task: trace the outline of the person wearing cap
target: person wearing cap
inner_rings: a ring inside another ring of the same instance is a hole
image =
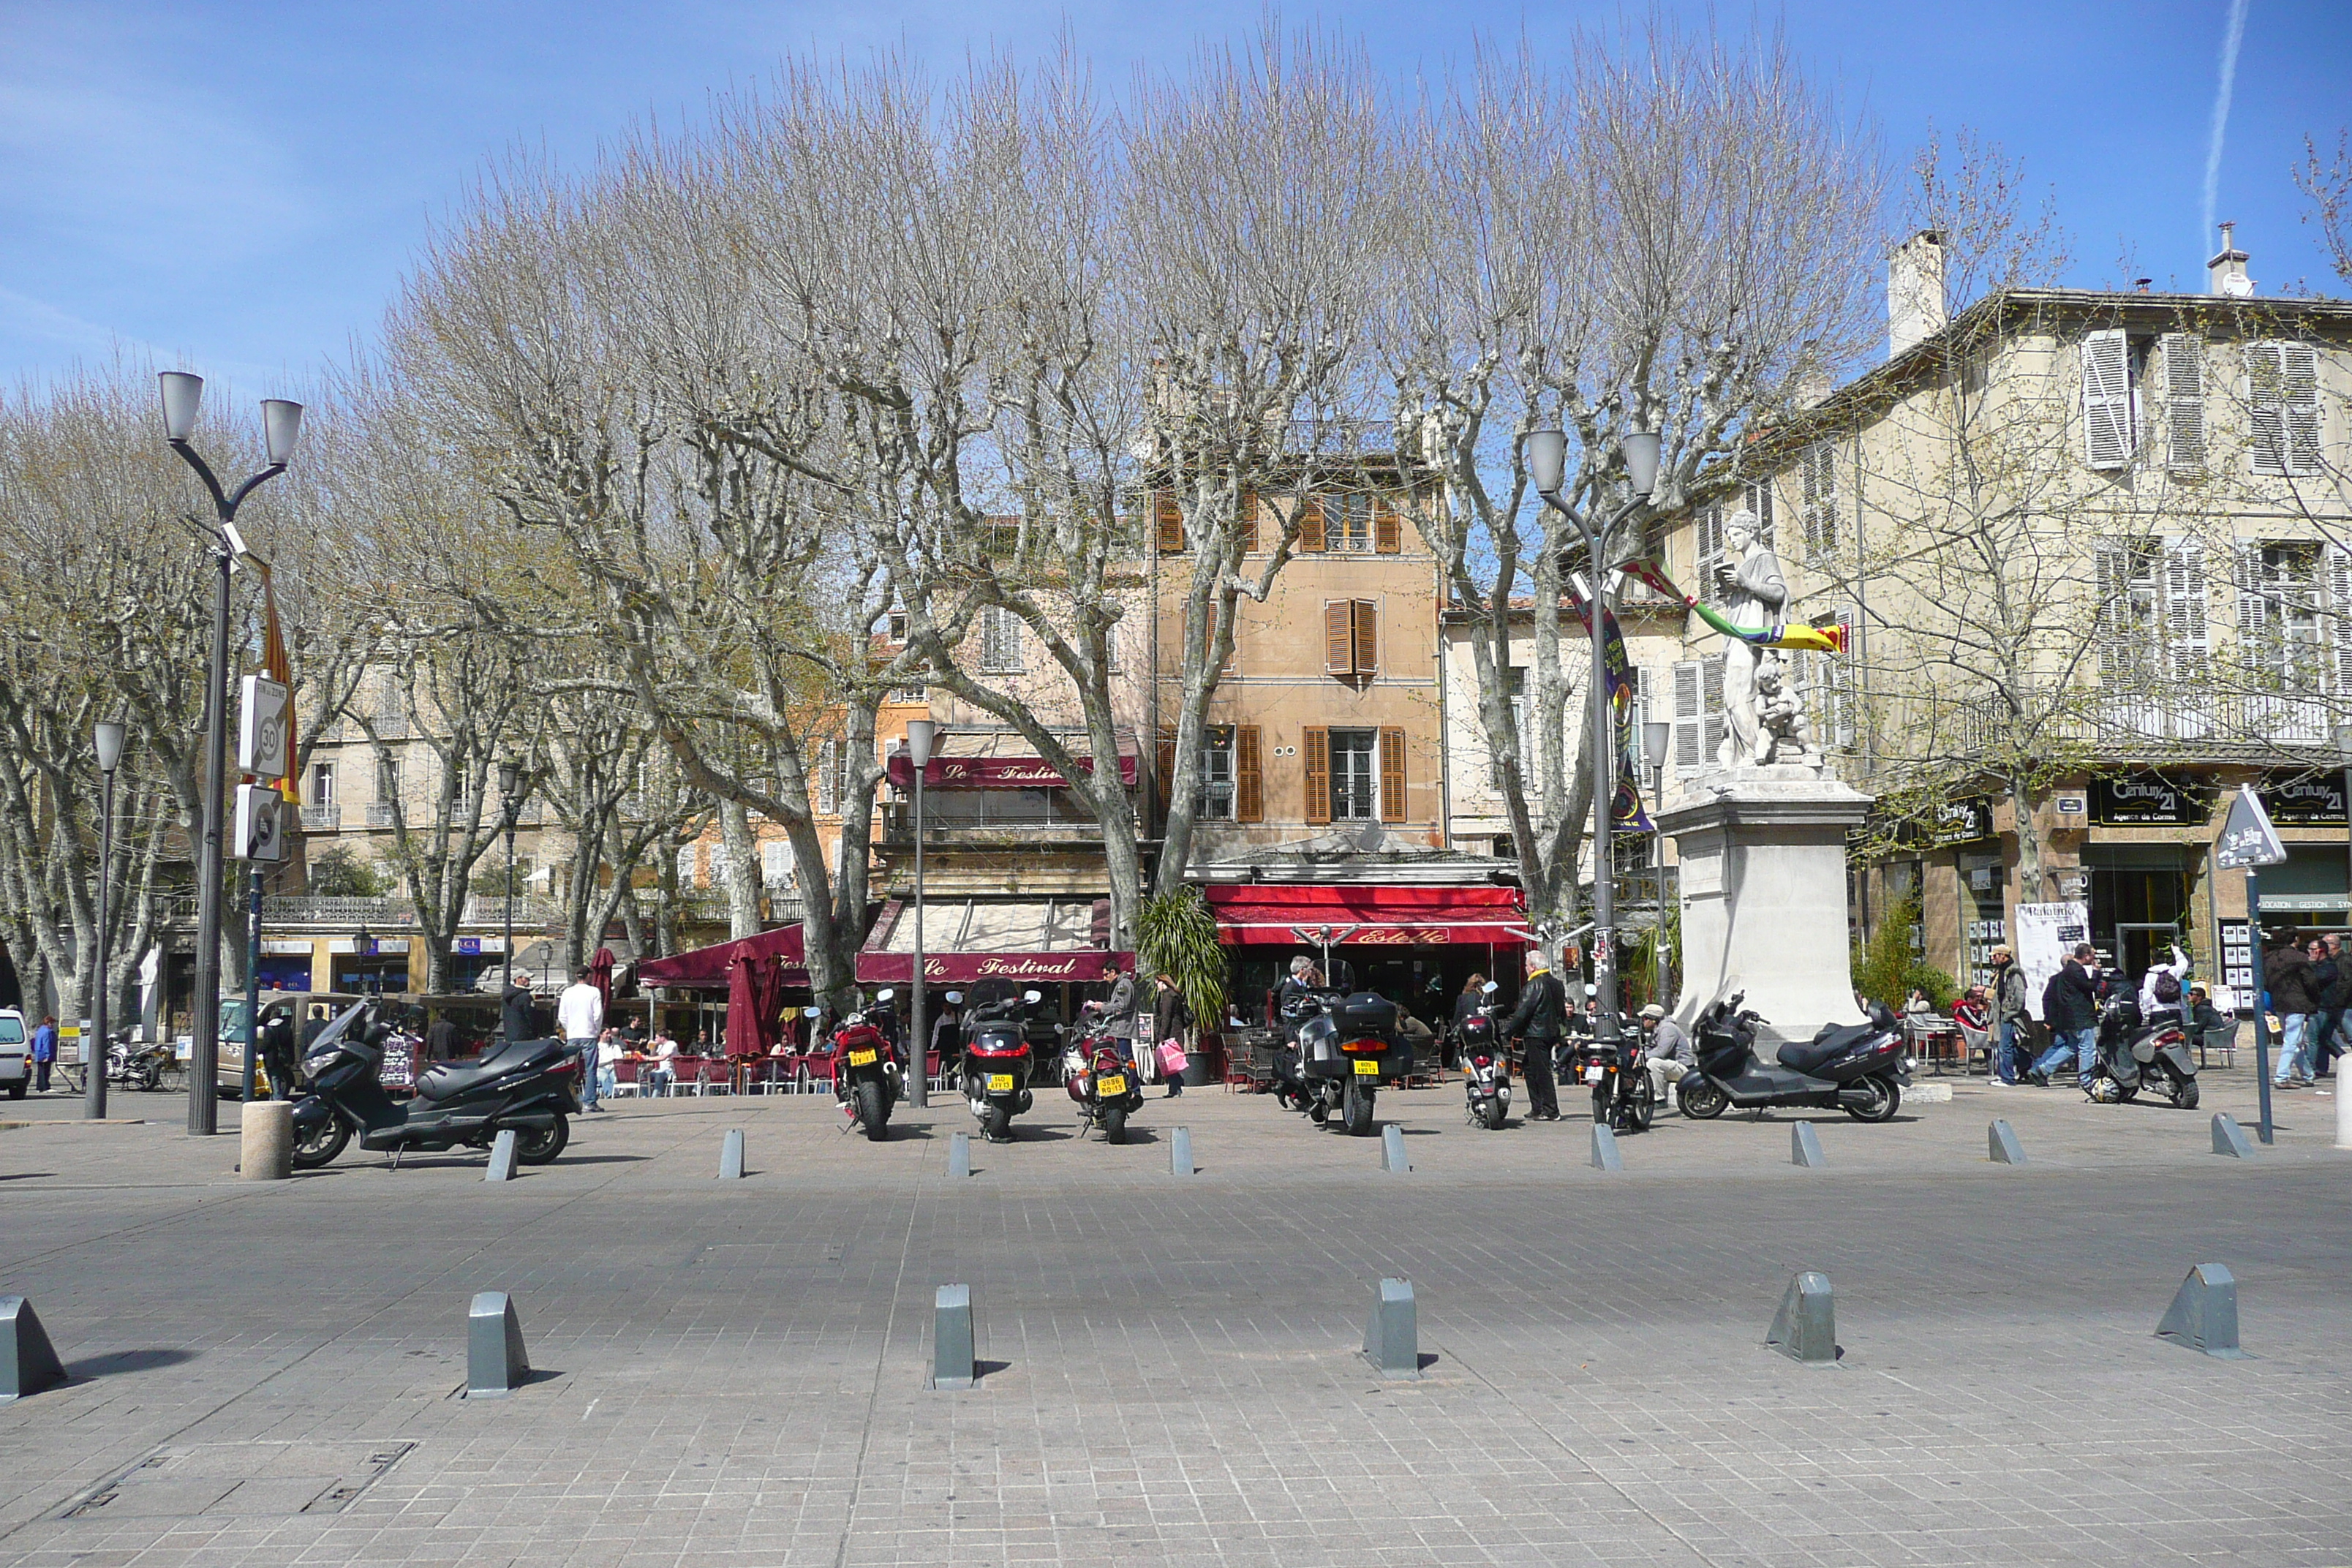
[[[2023,973],[2010,947],[2004,944],[1993,946],[1990,955],[1993,972],[1992,1011],[1994,1038],[1988,1081],[1994,1087],[2016,1087],[2020,1076],[2018,1043],[2027,1015],[2027,988]]]
[[[1654,1099],[1664,1103],[1669,1088],[1697,1065],[1687,1032],[1667,1016],[1663,1006],[1654,1003],[1643,1008],[1638,1017],[1647,1038],[1643,1060],[1651,1079]]]

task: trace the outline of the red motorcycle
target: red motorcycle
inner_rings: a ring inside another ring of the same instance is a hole
[[[902,1093],[904,1071],[898,1051],[882,1027],[862,1012],[848,1015],[834,1033],[834,1085],[841,1110],[861,1128],[870,1142],[887,1139],[888,1116]],[[887,1004],[889,993],[884,992],[877,1003]]]
[[[1091,1034],[1079,1037],[1070,1047],[1066,1060],[1065,1088],[1081,1113],[1081,1136],[1087,1128],[1100,1129],[1107,1143],[1124,1143],[1128,1117],[1143,1103],[1142,1089],[1120,1040],[1111,1036]]]

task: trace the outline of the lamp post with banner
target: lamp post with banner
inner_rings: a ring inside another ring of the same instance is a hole
[[[2221,837],[2214,847],[2213,861],[2216,869],[2243,868],[2246,873],[2248,927],[2253,959],[2254,1018],[2259,1102],[2259,1136],[2265,1144],[2274,1142],[2267,1023],[2261,998],[2263,981],[2263,933],[2260,916],[2259,868],[2286,861],[2284,847],[2252,786],[2242,785],[2229,810]]]
[[[908,1100],[912,1107],[924,1108],[928,1106],[928,1042],[926,1011],[926,961],[924,933],[924,776],[936,742],[938,726],[934,721],[925,718],[908,721],[907,744],[913,777],[914,853],[913,858],[914,945],[910,1003]]]

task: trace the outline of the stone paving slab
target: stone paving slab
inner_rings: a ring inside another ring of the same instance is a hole
[[[1201,1089],[1145,1108],[1141,1142],[1114,1150],[1040,1114],[1013,1146],[975,1146],[975,1177],[946,1177],[946,1136],[970,1121],[938,1105],[879,1147],[843,1134],[824,1098],[671,1100],[583,1119],[567,1158],[500,1188],[480,1183],[481,1156],[344,1163],[285,1184],[235,1183],[235,1139],[187,1140],[175,1111],[143,1128],[37,1127],[0,1134],[0,1290],[32,1296],[78,1381],[0,1410],[0,1563],[2352,1563],[2352,1510],[2340,1480],[2352,1400],[2340,1348],[2352,1326],[2352,1154],[2331,1151],[2332,1100],[2283,1096],[2281,1143],[2250,1164],[2210,1156],[2204,1115],[2252,1099],[2244,1072],[2209,1075],[2206,1110],[2087,1106],[2079,1095],[1958,1085],[1954,1100],[1882,1128],[1822,1121],[1828,1169],[1789,1167],[1787,1116],[1681,1123],[1626,1141],[1627,1175],[1590,1171],[1581,1117],[1488,1135],[1463,1126],[1454,1089],[1383,1097],[1417,1168],[1383,1175],[1375,1142],[1315,1132],[1264,1100]],[[2237,1272],[2248,1363],[2211,1362],[2150,1337],[2180,1275],[2202,1260]],[[505,1401],[463,1400],[465,1302],[483,1288],[513,1292],[541,1378]],[[1822,1268],[1837,1284],[1842,1365],[1807,1370],[1759,1344],[1790,1272]],[[1385,1384],[1355,1354],[1377,1277],[1401,1272],[1420,1294],[1423,1381]],[[968,1394],[922,1389],[932,1287],[971,1284],[986,1376]],[[2007,1115],[2035,1163],[2014,1170],[1985,1161],[1984,1121]],[[1191,1126],[1202,1179],[1171,1182],[1160,1136]],[[719,1137],[746,1130],[749,1178],[713,1181]],[[359,1485],[358,1459],[399,1453]]]

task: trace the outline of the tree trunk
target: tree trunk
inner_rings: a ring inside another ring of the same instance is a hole
[[[730,938],[737,940],[759,934],[761,927],[757,859],[748,811],[740,801],[722,801],[718,810],[722,839],[720,846],[729,908]]]

